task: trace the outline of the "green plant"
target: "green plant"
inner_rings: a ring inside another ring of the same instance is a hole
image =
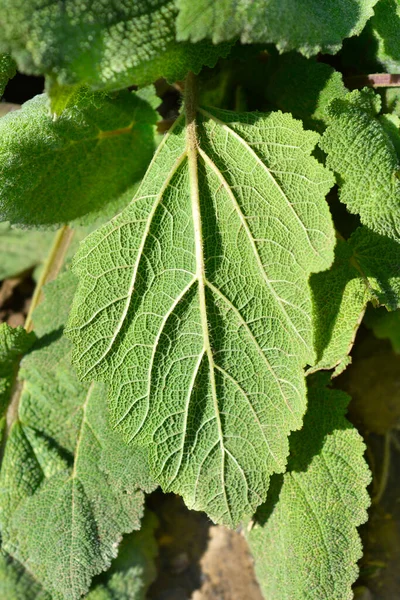
[[[38,265],[37,284],[24,328],[0,325],[0,390],[2,425],[0,488],[0,597],[17,599],[124,600],[144,598],[154,574],[156,516],[148,513],[140,530],[145,494],[157,488],[181,495],[189,508],[205,511],[215,523],[244,527],[265,599],[350,599],[362,548],[356,528],[368,518],[370,473],[361,436],[345,417],[349,396],[335,388],[335,379],[350,363],[350,352],[368,303],[373,307],[366,324],[395,341],[400,303],[400,266],[399,98],[394,77],[367,73],[400,68],[400,5],[393,0],[309,0],[296,7],[287,0],[232,1],[140,0],[133,2],[31,1],[0,0],[0,92],[18,68],[21,72],[46,76],[46,91],[0,119],[0,275],[6,278]],[[181,112],[163,138],[155,132],[161,100],[150,85],[163,76],[184,94]]]

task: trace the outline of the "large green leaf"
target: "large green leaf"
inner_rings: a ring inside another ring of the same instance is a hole
[[[321,140],[320,146],[327,154],[327,166],[336,172],[339,188],[340,199],[351,213],[359,214],[363,224],[380,234],[398,240],[400,239],[400,198],[399,163],[400,139],[396,117],[392,120],[378,116],[380,108],[380,99],[369,89],[351,92],[343,99],[334,99],[327,109],[330,117],[330,123]]]
[[[375,8],[375,13],[370,23],[372,36],[377,40],[377,46],[376,57],[380,63],[384,66],[386,71],[390,73],[398,73],[400,69],[400,3],[396,0],[379,0]]]
[[[24,72],[47,75],[65,85],[83,84],[95,88],[120,89],[133,85],[146,85],[161,77],[174,81],[183,79],[188,71],[198,72],[203,65],[213,66],[219,57],[229,52],[230,44],[215,46],[207,40],[195,45],[188,43],[178,43],[175,39],[175,21],[177,12],[174,0],[136,0],[132,2],[117,0],[111,3],[106,0],[96,0],[89,3],[76,0],[61,3],[55,0],[44,3],[39,0],[0,0],[1,23],[0,50],[11,53],[17,61],[19,69]]]
[[[389,238],[379,235],[365,227],[359,227],[347,241],[339,239],[336,246],[334,263],[330,270],[311,275],[310,282],[313,298],[315,337],[315,345],[319,361],[311,370],[336,368],[336,375],[349,364],[349,354],[368,302],[385,305],[390,311],[400,307],[400,244]]]
[[[136,94],[126,91],[111,95],[81,91],[72,95],[61,116],[54,118],[50,113],[47,96],[41,95],[24,104],[21,110],[8,114],[0,120],[0,218],[22,226],[48,226],[70,222],[83,223],[93,221],[107,209],[112,216],[120,206],[126,204],[126,196],[143,175],[154,152],[154,127],[158,115],[146,101]]]
[[[304,365],[313,361],[309,273],[327,268],[332,260],[333,228],[324,196],[332,185],[332,175],[310,155],[319,136],[306,130],[289,115],[278,113],[263,115],[198,109],[195,134],[193,121],[186,127],[181,117],[163,140],[132,204],[120,215],[86,239],[75,258],[74,269],[80,280],[67,332],[74,342],[74,361],[81,379],[103,379],[109,382],[111,419],[127,440],[149,445],[152,473],[165,490],[181,493],[190,508],[205,510],[213,520],[233,525],[265,499],[270,473],[285,470],[289,431],[300,427],[305,407]]]
[[[243,43],[275,43],[280,51],[297,50],[308,56],[322,52],[335,53],[340,49],[343,39],[360,33],[368,20],[373,14],[373,7],[378,0],[304,0],[300,3],[294,3],[290,0],[223,0],[216,2],[205,0],[196,0],[195,4],[190,0],[176,0],[180,11],[177,22],[178,39],[197,41],[210,36],[215,43],[240,36]]]
[[[0,597],[5,600],[51,600],[50,596],[20,564],[2,551],[0,551]]]
[[[70,363],[70,341],[61,335],[75,287],[75,279],[69,271],[46,288],[46,301],[35,311],[34,320],[38,341],[21,363],[19,399],[13,421],[7,420],[5,448],[0,477],[0,518],[4,549],[22,564],[55,599],[74,600],[89,590],[92,577],[108,567],[115,556],[122,534],[139,528],[143,507],[143,490],[154,488],[148,473],[146,451],[131,448],[123,477],[117,480],[106,473],[105,466],[112,472],[114,463],[119,464],[125,446],[107,424],[107,411],[104,387],[98,384],[82,384],[76,378]]]
[[[356,564],[362,554],[361,544],[356,528],[367,519],[369,500],[366,488],[370,481],[370,473],[363,456],[365,447],[359,434],[344,416],[349,399],[343,392],[326,389],[323,384],[324,378],[318,378],[309,387],[309,404],[302,431],[291,434],[290,443],[291,452],[287,472],[282,476],[274,476],[267,502],[259,510],[255,518],[256,523],[247,536],[255,561],[256,572],[262,590],[267,600],[317,600],[326,599],[351,600],[353,596],[351,586],[357,576],[358,570]]]

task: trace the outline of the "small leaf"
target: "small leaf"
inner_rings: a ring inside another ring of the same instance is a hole
[[[363,457],[365,446],[358,432],[344,417],[349,397],[342,392],[324,388],[324,378],[316,378],[309,387],[309,404],[302,431],[291,434],[290,443],[291,452],[287,473],[274,476],[267,502],[257,512],[255,525],[246,536],[255,560],[256,574],[265,597],[271,600],[313,600],[330,599],[351,600],[353,596],[351,586],[358,574],[357,563],[363,552],[356,527],[366,521],[369,499],[366,488],[370,481],[369,469]]]
[[[31,347],[34,344],[36,337],[34,333],[27,333],[23,327],[13,328],[3,322],[0,326],[0,417],[4,416],[10,397],[11,391],[17,370],[19,366],[19,362],[22,357]]]
[[[15,62],[12,57],[6,54],[0,54],[0,98],[3,96],[5,88],[8,82],[8,80],[12,78],[16,73],[16,66]]]
[[[111,97],[100,93],[94,94],[83,91],[74,95],[60,117],[54,119],[50,114],[46,95],[38,96],[23,105],[21,110],[11,113],[0,119],[0,218],[20,226],[28,227],[53,226],[73,221],[78,224],[94,221],[107,207],[114,215],[118,207],[126,203],[124,197],[142,177],[151,159],[154,149],[154,126],[158,116],[150,105],[135,94],[125,91]]]
[[[328,109],[330,123],[321,140],[320,146],[327,155],[326,165],[337,173],[340,198],[351,213],[359,214],[362,223],[378,233],[396,240],[400,240],[400,181],[397,175],[399,170],[399,160],[395,149],[400,140],[398,130],[386,120],[382,122],[377,116],[380,109],[380,100],[370,88],[362,91],[354,91],[347,95],[345,99],[334,99]]]
[[[211,3],[207,0],[197,0],[195,5],[189,0],[176,0],[180,11],[177,22],[178,39],[198,41],[209,36],[216,43],[239,36],[243,43],[275,43],[280,51],[298,50],[307,56],[315,55],[320,52],[335,53],[340,49],[343,39],[360,33],[368,20],[373,14],[373,7],[378,0],[355,0],[350,3],[346,0],[309,0],[294,5],[290,0],[227,0]]]
[[[117,482],[109,477],[102,465],[113,465],[114,455],[121,456],[122,441],[108,426],[104,387],[97,384],[83,384],[77,381],[70,363],[70,342],[61,334],[75,288],[74,277],[68,272],[46,287],[46,299],[34,313],[38,341],[28,356],[23,359],[19,376],[23,380],[17,418],[11,426],[7,439],[0,476],[0,517],[4,550],[21,563],[55,599],[74,600],[89,590],[92,577],[107,568],[116,554],[122,534],[138,528],[143,508],[143,490],[150,491],[154,487],[148,474],[146,454],[143,449],[130,448],[130,462],[125,465],[125,478]]]
[[[86,239],[74,260],[74,270],[81,277],[67,332],[74,342],[74,362],[81,378],[107,380],[112,421],[127,439],[149,446],[152,474],[165,490],[181,494],[190,508],[206,511],[215,520],[233,526],[265,499],[270,474],[285,470],[288,432],[300,427],[305,405],[304,365],[313,361],[309,272],[327,268],[332,260],[333,230],[325,196],[333,181],[329,172],[310,156],[319,135],[305,130],[290,115],[239,113],[199,109],[196,119],[197,142],[180,118],[163,140],[132,204],[120,215]]]
[[[315,346],[319,361],[309,371],[335,368],[335,375],[339,374],[350,362],[348,355],[353,345],[356,334],[368,302],[384,305],[392,311],[400,306],[400,244],[388,238],[379,235],[364,227],[360,227],[352,235],[348,241],[338,239],[335,252],[335,260],[330,270],[311,275],[310,282],[313,295],[315,337]]]
[[[182,80],[189,70],[198,73],[203,65],[213,67],[220,56],[227,56],[231,44],[214,45],[207,40],[198,44],[178,43],[175,39],[175,21],[177,12],[174,0],[137,0],[130,2],[119,0],[112,3],[83,3],[79,0],[69,0],[67,6],[57,0],[51,0],[44,4],[39,0],[27,0],[17,3],[13,0],[0,0],[1,26],[0,50],[11,53],[15,57],[22,72],[48,75],[60,85],[86,85],[92,88],[114,90],[136,85],[142,86],[150,84],[159,78],[164,77],[171,81]]]

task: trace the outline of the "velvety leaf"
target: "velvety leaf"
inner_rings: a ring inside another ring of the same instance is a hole
[[[0,98],[3,94],[9,79],[11,79],[16,73],[16,66],[15,62],[12,57],[6,54],[0,54]]]
[[[39,339],[30,354],[23,359],[19,376],[23,380],[17,417],[8,432],[0,477],[0,517],[4,549],[22,564],[55,599],[74,600],[89,590],[92,577],[107,568],[116,554],[122,534],[139,528],[143,507],[143,489],[150,491],[153,487],[148,471],[146,452],[142,449],[131,448],[131,458],[125,478],[116,485],[101,466],[114,461],[114,452],[120,456],[122,441],[107,425],[107,409],[104,388],[98,384],[82,384],[76,378],[70,363],[70,341],[61,335],[75,287],[75,278],[68,272],[46,287],[46,299],[35,312],[35,330]]]
[[[50,113],[47,96],[38,96],[24,104],[21,110],[8,114],[0,120],[0,218],[21,226],[36,227],[52,226],[69,222],[84,223],[94,221],[107,209],[113,215],[121,205],[126,204],[125,196],[130,193],[135,183],[141,179],[151,159],[154,149],[154,126],[158,115],[147,102],[135,94],[125,91],[112,96],[81,91],[73,96],[61,115],[55,119]]]
[[[106,0],[98,0],[89,3],[78,0],[69,0],[67,4],[52,0],[44,4],[39,0],[0,0],[1,22],[0,49],[11,53],[17,61],[19,69],[23,72],[48,75],[60,85],[87,85],[93,88],[121,89],[135,84],[140,86],[149,84],[161,77],[174,81],[183,79],[188,71],[198,72],[203,65],[213,66],[219,57],[229,52],[230,44],[214,45],[207,40],[195,45],[188,43],[178,43],[175,39],[175,21],[177,12],[174,0],[136,0],[132,2],[117,0],[111,4]]]
[[[362,223],[378,233],[400,240],[400,199],[399,162],[396,150],[399,138],[399,133],[395,126],[386,120],[382,122],[377,116],[380,109],[380,99],[369,89],[349,93],[345,99],[335,99],[328,108],[330,123],[319,144],[327,155],[326,165],[337,174],[340,199],[351,213],[359,214]]]
[[[87,238],[75,257],[74,268],[80,280],[67,331],[74,343],[74,359],[80,378],[107,380],[112,421],[126,439],[149,446],[152,473],[164,490],[180,493],[190,508],[206,511],[214,520],[233,525],[265,499],[270,474],[285,470],[288,431],[300,428],[305,405],[304,365],[313,361],[309,272],[327,268],[332,260],[333,230],[325,196],[332,183],[331,174],[310,155],[319,135],[305,130],[291,116],[275,112],[267,115],[198,109],[196,152],[193,148],[193,130],[180,119],[163,140],[132,204],[122,214]]]
[[[297,50],[308,56],[321,52],[334,53],[340,49],[343,39],[360,33],[368,20],[373,14],[373,8],[377,0],[355,0],[351,2],[344,0],[309,0],[294,4],[289,0],[225,0],[211,3],[207,0],[196,0],[195,4],[189,0],[176,0],[180,11],[177,21],[178,39],[197,41],[210,37],[216,43],[239,36],[244,43],[275,43],[280,51]]]
[[[335,260],[330,270],[311,275],[310,282],[313,298],[315,336],[315,345],[318,357],[317,364],[309,370],[336,368],[335,374],[340,373],[349,363],[349,354],[369,300],[376,305],[381,304],[392,310],[400,307],[400,244],[388,238],[379,235],[364,227],[359,227],[347,241],[338,239],[335,251]]]
[[[363,456],[365,447],[361,437],[353,426],[344,417],[349,397],[342,392],[324,388],[322,379],[317,379],[309,387],[309,404],[302,431],[291,434],[290,443],[290,456],[287,473],[274,476],[267,501],[258,511],[255,518],[256,523],[247,536],[255,561],[256,574],[265,597],[269,600],[338,599],[349,600],[353,598],[352,585],[358,574],[357,563],[362,554],[361,544],[356,528],[366,520],[369,500],[366,488],[370,481],[370,473]]]
[[[2,551],[0,551],[0,597],[5,600],[51,600],[51,597],[19,563]]]

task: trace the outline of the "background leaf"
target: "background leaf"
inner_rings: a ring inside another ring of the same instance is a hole
[[[290,456],[287,473],[274,476],[267,501],[257,512],[255,519],[256,523],[247,536],[256,564],[256,571],[264,596],[270,600],[293,600],[331,598],[350,600],[354,597],[351,586],[357,576],[357,562],[362,554],[361,543],[355,527],[366,521],[369,499],[366,488],[370,481],[369,469],[363,457],[365,447],[359,434],[344,417],[349,398],[345,393],[324,388],[324,377],[317,377],[309,387],[309,404],[302,431],[291,434],[290,443]]]
[[[275,43],[280,51],[298,50],[307,56],[311,56],[320,52],[335,53],[340,49],[343,38],[359,34],[373,13],[373,8],[377,0],[324,0],[307,0],[295,5],[288,0],[224,0],[217,2],[206,0],[197,0],[195,5],[189,0],[176,0],[180,11],[177,22],[178,38],[184,40],[190,39],[194,42],[209,37],[216,43],[239,36],[244,43]]]
[[[177,13],[174,0],[137,0],[128,3],[121,0],[111,3],[100,0],[88,4],[77,0],[69,0],[67,5],[61,4],[56,0],[52,0],[44,5],[40,0],[15,1],[11,0],[0,0],[0,10],[2,14],[2,28],[0,36],[0,49],[10,53],[15,57],[22,72],[48,75],[60,85],[87,85],[92,88],[115,89],[125,88],[134,84],[141,86],[152,83],[161,76],[171,81],[182,80],[189,70],[198,73],[203,65],[213,66],[220,56],[226,56],[230,48],[230,44],[215,46],[207,40],[195,45],[175,42],[175,21]]]
[[[143,507],[143,489],[150,491],[154,487],[148,473],[146,453],[141,449],[130,448],[130,462],[124,466],[128,472],[123,480],[112,483],[100,465],[113,460],[114,450],[119,456],[121,440],[108,426],[104,387],[93,384],[81,384],[75,377],[70,362],[70,342],[61,334],[75,288],[73,275],[68,272],[46,287],[46,299],[35,312],[35,328],[39,341],[21,364],[20,376],[23,380],[17,418],[8,431],[0,477],[1,500],[0,515],[4,550],[28,568],[30,572],[54,598],[76,599],[89,590],[92,577],[108,567],[115,556],[122,534],[139,528]]]
[[[158,115],[147,102],[135,94],[125,91],[112,96],[81,91],[72,96],[62,115],[55,119],[51,116],[46,95],[38,96],[24,104],[21,110],[11,113],[0,119],[0,170],[1,176],[0,197],[0,218],[20,226],[46,227],[73,222],[80,224],[94,221],[107,210],[111,216],[130,199],[134,184],[141,179],[151,159],[154,149],[154,127]]]

